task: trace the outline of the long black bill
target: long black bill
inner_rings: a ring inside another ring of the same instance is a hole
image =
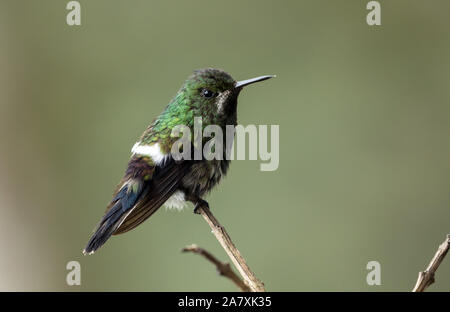
[[[258,82],[266,80],[277,76],[273,75],[264,75],[266,76],[262,76],[245,80],[240,81],[236,82],[235,88],[241,88],[248,85]]]

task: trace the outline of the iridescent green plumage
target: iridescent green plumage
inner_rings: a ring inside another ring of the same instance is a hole
[[[163,144],[166,151],[172,144],[177,139],[170,136],[173,128],[178,125],[185,125],[192,129],[194,126],[194,117],[201,117],[203,126],[204,127],[211,124],[223,125],[236,123],[236,104],[232,108],[232,114],[222,115],[218,114],[216,109],[217,105],[214,98],[206,98],[201,95],[201,91],[207,89],[217,94],[228,90],[232,90],[236,82],[230,75],[222,71],[214,69],[198,70],[187,79],[175,96],[162,112],[147,129],[141,137],[141,142],[148,144],[155,142],[159,142]],[[235,94],[231,94],[229,101],[235,101],[239,91],[237,89]]]
[[[170,202],[183,203],[188,200],[197,206],[208,204],[201,198],[214,187],[226,173],[229,165],[229,160],[225,159],[202,160],[179,160],[175,161],[170,152],[173,144],[179,138],[172,135],[172,130],[177,126],[182,125],[194,129],[194,117],[201,117],[203,129],[209,125],[217,125],[225,132],[226,125],[236,125],[237,121],[236,112],[238,96],[243,87],[249,84],[271,78],[273,76],[263,76],[245,81],[237,82],[226,72],[212,68],[195,71],[184,83],[176,95],[157,118],[150,125],[133,148],[133,154],[130,160],[124,177],[119,184],[105,213],[84,251],[86,253],[92,253],[104,244],[111,235],[123,233],[132,229],[147,219],[161,206]],[[195,136],[191,135],[191,140],[195,140]]]

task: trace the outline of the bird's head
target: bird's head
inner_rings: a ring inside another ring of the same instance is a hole
[[[222,121],[236,116],[237,98],[240,92],[245,86],[274,77],[273,75],[262,76],[251,79],[240,81],[236,81],[227,73],[219,69],[207,68],[208,69],[197,70],[186,80],[181,89],[180,92],[183,99],[194,113],[194,117],[201,116],[206,124]]]

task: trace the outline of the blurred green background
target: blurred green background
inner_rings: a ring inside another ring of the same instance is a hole
[[[224,69],[240,80],[264,74],[276,74],[278,78],[247,88],[240,97],[238,112],[240,124],[280,124],[280,167],[275,172],[260,172],[258,161],[234,161],[226,180],[207,198],[216,217],[223,223],[255,273],[271,291],[409,291],[450,229],[450,36],[449,1],[398,0],[381,2],[382,26],[366,25],[366,1],[145,1],[81,0],[81,27],[66,25],[66,0],[30,1],[0,0],[0,290],[119,291],[232,291],[236,288],[201,257],[179,252],[186,244],[197,243],[223,260],[229,260],[203,220],[189,209],[182,212],[160,210],[139,228],[112,239],[93,256],[82,257],[82,250],[124,172],[133,144],[153,118],[160,113],[192,70],[210,66]],[[81,262],[82,286],[66,286],[66,262],[73,260]],[[429,290],[450,291],[450,258],[438,269],[437,282]],[[381,286],[366,285],[366,264],[373,259],[381,264]]]

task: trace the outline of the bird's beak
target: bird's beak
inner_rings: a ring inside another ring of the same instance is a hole
[[[236,88],[241,88],[248,85],[258,82],[266,80],[277,76],[273,75],[264,75],[266,76],[262,76],[245,80],[240,81],[236,82],[235,87]]]

